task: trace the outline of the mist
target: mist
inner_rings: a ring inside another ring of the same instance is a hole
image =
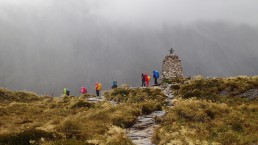
[[[0,0],[0,87],[4,87],[17,90],[25,90],[34,91],[41,94],[60,95],[64,87],[70,88],[72,95],[78,95],[82,85],[86,87],[93,94],[95,82],[101,82],[104,89],[110,89],[112,80],[117,80],[119,84],[128,84],[132,86],[139,86],[141,82],[140,73],[151,74],[152,70],[161,70],[162,61],[170,48],[174,48],[182,61],[184,74],[186,76],[201,75],[213,77],[244,75],[257,75],[258,61],[258,20],[255,16],[258,12],[258,0],[236,0],[218,1],[197,0],[193,2],[189,0],[168,0],[160,1],[134,0],[130,1],[120,0],[102,0],[98,1],[90,0],[21,0]]]

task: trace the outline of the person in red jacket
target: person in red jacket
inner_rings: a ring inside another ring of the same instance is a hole
[[[87,94],[87,89],[85,87],[81,87],[81,89],[80,93],[83,94]]]

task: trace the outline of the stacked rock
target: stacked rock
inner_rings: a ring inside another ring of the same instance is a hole
[[[168,79],[171,80],[177,78],[181,78],[183,77],[183,73],[182,68],[181,61],[177,55],[171,53],[170,55],[166,56],[164,60],[163,59],[162,72],[162,76],[164,79]]]

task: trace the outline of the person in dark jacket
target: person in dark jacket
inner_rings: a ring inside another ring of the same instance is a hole
[[[146,75],[142,73],[141,77],[142,79],[142,87],[146,86],[145,79],[146,81]]]
[[[66,95],[69,96],[70,94],[70,90],[68,88],[66,91]]]
[[[112,87],[110,88],[114,89],[117,88],[117,81],[113,81],[112,83]]]

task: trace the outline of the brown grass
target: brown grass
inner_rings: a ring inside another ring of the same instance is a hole
[[[238,105],[239,105],[244,101],[250,101],[250,99],[241,97],[240,95],[252,89],[258,89],[258,78],[257,76],[251,77],[244,76],[225,78],[206,78],[199,76],[196,77],[190,80],[185,81],[185,83],[176,88],[174,87],[172,88],[176,94],[176,96],[181,97],[186,99],[190,98],[195,97],[199,99],[206,99],[211,100],[217,102],[225,102],[234,104],[239,103]]]
[[[257,89],[258,85],[258,77],[247,77],[243,76],[231,78],[204,78],[199,76],[192,79],[188,80],[183,84],[177,86],[179,87],[172,87],[177,99],[176,100],[173,108],[168,108],[166,116],[160,119],[161,125],[156,131],[156,133],[153,139],[157,144],[253,144],[258,144],[258,122],[257,124],[258,116],[258,98],[250,99],[247,97],[240,97],[239,95],[246,92],[251,89]]]
[[[161,110],[161,104],[156,102],[157,98],[156,97],[161,94],[159,89],[154,91],[150,89],[142,90],[138,93],[137,90],[129,90],[137,94],[137,97],[144,97],[143,101],[137,101],[133,98],[128,98],[130,103],[122,103],[115,106],[107,102],[103,102],[95,104],[86,101],[87,96],[73,97],[64,96],[55,98],[35,96],[35,94],[24,92],[24,97],[28,96],[29,99],[23,99],[15,96],[15,93],[1,89],[5,91],[1,97],[7,99],[0,103],[0,113],[1,117],[0,124],[1,131],[0,132],[0,144],[16,144],[16,142],[12,142],[13,139],[20,141],[22,145],[27,143],[36,144],[38,143],[43,144],[108,144],[112,145],[119,144],[133,144],[125,135],[124,128],[127,128],[133,125],[136,121],[138,116],[142,114],[146,114],[151,112],[154,110]],[[124,94],[123,92],[115,94],[118,95]],[[149,99],[143,95],[147,95],[151,98]],[[34,134],[28,132],[35,132]],[[8,98],[7,96],[13,96]],[[50,136],[44,136],[45,134]]]

